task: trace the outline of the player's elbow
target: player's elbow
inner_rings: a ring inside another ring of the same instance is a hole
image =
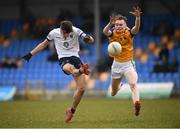
[[[103,31],[104,35],[108,36],[108,32],[107,31]]]
[[[137,35],[138,31],[133,31],[131,32],[133,35]]]
[[[139,27],[132,29],[131,32],[134,36],[135,35],[139,32]]]
[[[107,31],[104,27],[103,32],[106,36],[107,32]]]

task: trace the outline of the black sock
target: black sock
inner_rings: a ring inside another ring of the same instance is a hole
[[[71,107],[71,111],[74,115],[76,109],[72,108]]]

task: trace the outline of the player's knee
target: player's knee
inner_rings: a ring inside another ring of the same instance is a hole
[[[68,73],[72,73],[70,72],[72,71],[71,64],[67,64],[63,66],[63,70]]]
[[[131,88],[131,89],[135,89],[137,84],[135,83],[137,82],[133,82],[129,83],[129,84]]]
[[[85,86],[81,86],[83,87],[79,87],[78,89],[80,92],[84,92],[85,90]]]
[[[135,87],[136,85],[136,83],[135,82],[130,82],[129,84],[131,87]]]

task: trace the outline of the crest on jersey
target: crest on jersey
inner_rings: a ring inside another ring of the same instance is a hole
[[[70,34],[70,38],[73,38],[73,34]]]
[[[66,49],[67,48],[69,47],[69,43],[68,42],[64,42],[63,45]]]
[[[67,42],[64,42],[63,45],[63,49],[69,50],[74,48],[72,47],[68,47],[71,45]]]

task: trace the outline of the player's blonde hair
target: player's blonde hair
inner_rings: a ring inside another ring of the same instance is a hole
[[[117,14],[116,16],[117,20],[122,20],[127,21],[127,17],[124,16],[120,14]]]

